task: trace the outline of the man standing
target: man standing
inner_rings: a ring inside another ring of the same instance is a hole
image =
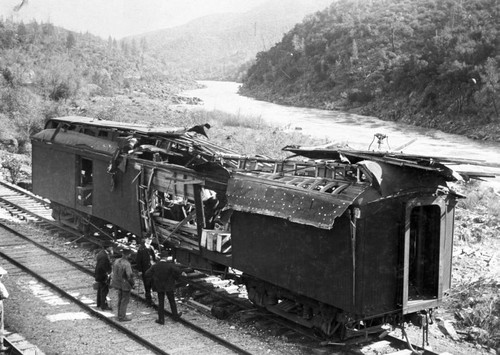
[[[130,261],[131,251],[130,249],[122,249],[122,257],[114,262],[112,269],[112,277],[111,286],[117,290],[118,302],[117,301],[118,320],[121,322],[132,320],[126,316],[126,313],[130,297],[131,290],[135,285]]]
[[[110,242],[105,242],[103,245],[103,249],[97,254],[96,259],[95,276],[95,280],[98,284],[97,295],[97,307],[103,310],[111,310],[111,308],[107,302],[107,296],[109,292],[109,280],[112,269],[111,257],[113,254],[113,244]]]
[[[143,240],[139,248],[137,253],[136,260],[137,268],[140,273],[142,277],[143,282],[145,291],[145,296],[148,306],[153,306],[151,291],[152,283],[151,278],[146,277],[146,271],[155,263],[156,259],[155,251],[151,244],[152,240],[152,236],[148,235]]]
[[[181,271],[175,264],[172,258],[167,251],[163,251],[160,255],[160,260],[149,269],[146,272],[146,276],[152,279],[154,287],[158,295],[158,318],[155,323],[163,325],[165,312],[164,308],[165,304],[165,295],[167,296],[174,320],[178,320],[182,313],[178,313],[175,301],[174,290],[175,292],[175,281],[178,280],[181,275]]]

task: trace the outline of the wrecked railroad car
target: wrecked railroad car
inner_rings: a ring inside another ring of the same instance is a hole
[[[244,156],[214,145],[196,133],[198,129],[158,128],[73,116],[50,119],[44,130],[32,136],[33,156],[33,192],[51,200],[55,218],[83,230],[109,223],[140,238],[152,233],[160,244],[174,249],[177,261],[187,266],[222,273],[237,270],[247,287],[249,299],[256,304],[308,327],[320,329],[324,334],[355,332],[360,328],[376,327],[387,321],[400,321],[406,316],[421,312],[427,313],[439,305],[450,286],[454,213],[454,205],[461,196],[447,187],[447,182],[457,179],[457,174],[435,159],[423,157],[401,156],[388,157],[378,153],[336,149],[318,150],[286,147],[294,156],[284,160]]]

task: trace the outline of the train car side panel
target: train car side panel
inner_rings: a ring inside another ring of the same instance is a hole
[[[102,219],[108,221],[139,236],[141,232],[140,218],[137,195],[137,183],[134,179],[138,172],[132,168],[130,163],[125,172],[120,171],[116,173],[114,179],[107,171],[110,162],[106,160],[94,160],[94,190],[93,215]]]
[[[54,145],[49,145],[35,141],[32,142],[32,170],[33,192],[38,195],[43,196],[59,204],[74,208],[75,204],[75,183],[76,173],[75,154],[59,149]]]
[[[291,222],[283,219],[243,212],[234,212],[232,219],[233,266],[255,277],[302,295],[349,311],[353,310],[352,285],[352,261],[350,229],[350,222],[346,214],[336,219],[334,226],[332,230],[321,229]]]

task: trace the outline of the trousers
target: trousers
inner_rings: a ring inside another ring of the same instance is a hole
[[[152,303],[152,297],[151,293],[152,283],[152,279],[145,276],[145,273],[143,273],[142,276],[143,283],[145,291],[145,296],[146,302],[151,303]]]
[[[109,292],[109,286],[107,282],[98,282],[97,299],[97,307],[106,307],[107,305],[107,300],[106,298]]]
[[[118,316],[119,319],[122,319],[126,317],[126,313],[128,305],[130,298],[131,291],[127,291],[119,289],[117,291],[118,300],[117,304]]]
[[[174,318],[179,316],[178,313],[175,301],[174,291],[167,291],[165,292],[157,292],[158,296],[158,320],[162,323],[164,323],[165,313],[165,295],[166,295],[170,305],[171,312],[174,317]]]

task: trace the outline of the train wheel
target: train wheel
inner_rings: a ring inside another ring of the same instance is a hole
[[[52,209],[51,215],[54,220],[59,221],[60,221],[61,217],[61,210],[57,204],[51,203],[51,211]]]
[[[332,337],[337,331],[342,323],[336,321],[335,319],[325,319],[321,324],[321,331],[324,335],[328,337]]]
[[[90,226],[89,222],[86,218],[79,216],[75,216],[74,218],[76,226],[77,226],[77,230],[81,232],[81,233],[85,235],[89,235],[90,233]]]
[[[271,290],[266,289],[264,285],[260,283],[253,283],[253,282],[246,285],[248,294],[248,299],[254,304],[260,307],[265,307],[269,305],[274,305],[278,303],[277,295]]]

